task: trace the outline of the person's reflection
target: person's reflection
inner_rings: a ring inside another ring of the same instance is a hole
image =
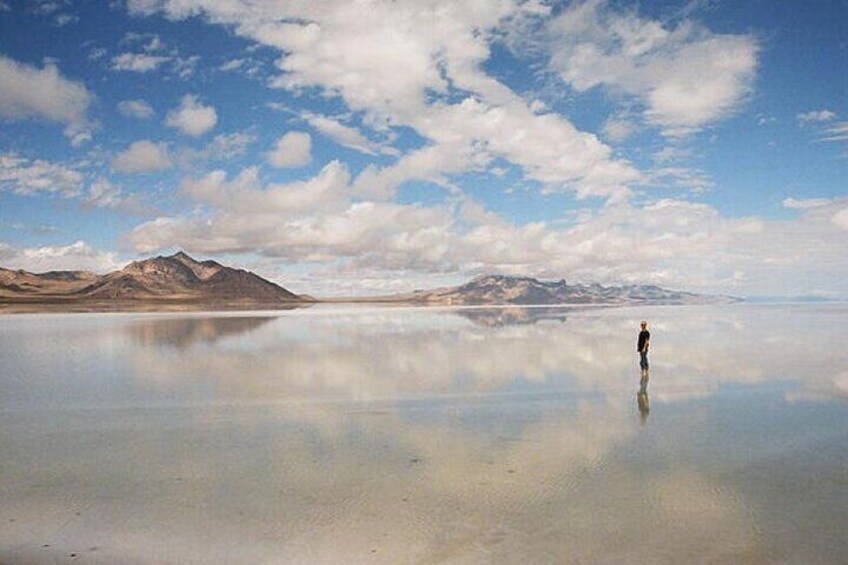
[[[640,389],[637,395],[637,403],[640,414],[641,421],[643,425],[645,424],[649,415],[650,409],[648,392],[647,390],[649,378],[649,374],[648,370],[643,370],[641,376],[640,385]]]

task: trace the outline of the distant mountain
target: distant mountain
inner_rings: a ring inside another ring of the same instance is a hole
[[[98,278],[96,274],[83,271],[52,271],[39,274],[35,274],[22,270],[12,270],[0,268],[0,298],[18,296],[22,297],[71,292],[90,284]]]
[[[122,269],[102,276],[83,271],[54,271],[38,274],[20,270],[0,269],[0,303],[36,304],[41,303],[75,304],[172,303],[176,304],[247,303],[295,305],[320,301],[308,295],[298,295],[251,272],[222,265],[214,261],[198,261],[183,252],[168,256],[161,256],[132,262]],[[567,284],[565,280],[541,281],[534,278],[496,275],[486,275],[474,279],[460,286],[419,291],[398,295],[327,300],[333,302],[409,303],[427,305],[520,305],[595,304],[697,304],[734,302],[739,299],[726,296],[703,295],[666,289],[650,285],[614,286]]]
[[[25,301],[140,301],[290,303],[315,301],[311,297],[299,296],[251,272],[224,266],[214,261],[198,261],[182,252],[169,256],[161,256],[133,262],[122,269],[100,276],[82,271],[55,271],[38,274],[0,268],[0,301],[10,302]]]
[[[736,302],[736,298],[726,296],[704,295],[665,289],[651,285],[604,286],[597,284],[586,285],[578,284],[567,284],[564,279],[557,281],[541,281],[534,278],[497,275],[485,275],[457,287],[417,291],[411,294],[394,296],[394,300],[436,305],[540,305],[563,304],[638,304],[642,303],[683,304],[725,303]]]

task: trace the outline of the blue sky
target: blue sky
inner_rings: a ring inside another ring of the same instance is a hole
[[[0,13],[0,265],[18,268],[111,270],[134,258],[180,249],[252,269],[298,292],[329,295],[396,291],[453,283],[492,272],[610,284],[653,283],[684,289],[741,294],[813,294],[846,297],[848,208],[848,2],[551,2],[510,0],[385,2],[381,1],[263,2],[195,0],[61,1],[4,2]]]

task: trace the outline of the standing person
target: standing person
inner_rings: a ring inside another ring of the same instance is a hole
[[[640,366],[644,377],[647,373],[649,368],[648,357],[647,358],[650,342],[650,333],[647,329],[647,322],[645,321],[640,322],[641,330],[638,336],[637,345],[637,350],[640,355]]]

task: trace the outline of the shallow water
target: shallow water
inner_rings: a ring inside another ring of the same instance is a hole
[[[435,309],[355,307],[248,313],[94,314],[0,315],[0,562],[179,563],[707,563],[841,563],[848,551],[848,350],[839,341],[848,322],[848,306],[730,306],[719,307]],[[640,395],[636,331],[642,317],[652,322],[651,371],[645,394]]]

